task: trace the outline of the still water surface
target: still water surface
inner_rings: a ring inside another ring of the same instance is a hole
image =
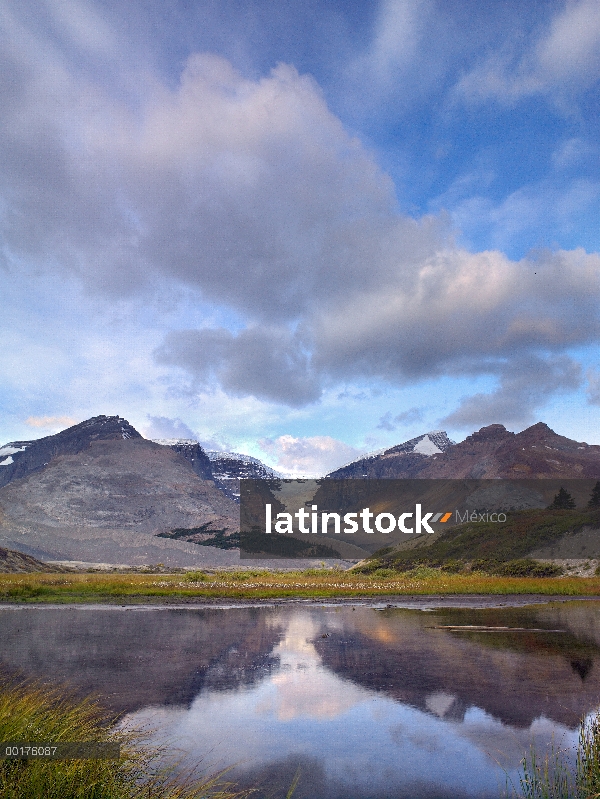
[[[0,607],[0,665],[4,668],[99,694],[107,707],[126,715],[126,723],[153,727],[156,742],[167,742],[187,764],[199,762],[209,770],[236,764],[227,777],[246,785],[268,785],[274,796],[284,795],[299,767],[301,776],[295,799],[382,799],[386,797],[501,797],[508,778],[518,785],[518,765],[534,739],[541,750],[551,742],[568,747],[576,743],[578,721],[600,707],[600,602],[572,602],[521,607],[417,609],[295,604],[255,608],[100,608]],[[472,625],[507,630],[464,629]]]

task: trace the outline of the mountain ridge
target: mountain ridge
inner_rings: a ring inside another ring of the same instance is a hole
[[[56,434],[26,441],[12,441],[0,447],[0,488],[12,481],[26,476],[47,466],[54,457],[81,452],[94,440],[128,440],[134,438],[142,438],[141,434],[125,419],[119,416],[111,416],[99,415],[72,426]]]
[[[155,442],[145,439],[121,416],[97,416],[52,436],[25,442],[12,442],[0,449],[0,546],[40,559],[142,564],[161,562],[171,566],[232,565],[240,559],[237,552],[202,545],[220,531],[227,539],[239,529],[239,480],[246,477],[272,478],[278,474],[257,459],[237,453],[205,451],[197,441],[180,439]],[[600,447],[562,437],[543,423],[538,423],[517,434],[496,423],[479,429],[459,443],[452,442],[444,431],[431,431],[357,460],[331,473],[327,477],[390,478],[600,478]]]
[[[355,460],[347,463],[326,475],[330,478],[340,479],[350,477],[381,477],[385,475],[375,475],[369,474],[370,468],[381,459],[394,455],[406,455],[414,453],[418,455],[429,456],[435,453],[445,452],[449,447],[456,444],[447,435],[445,431],[436,430],[418,436],[399,444],[388,447],[366,454]]]
[[[436,431],[439,435],[437,448],[442,451],[427,454],[424,447],[419,448],[419,443],[434,433],[428,433],[370,456],[366,456],[329,473],[327,477],[335,479],[350,478],[393,479],[409,478],[428,479],[447,479],[520,478],[547,479],[559,477],[570,478],[600,478],[600,446],[574,441],[556,433],[541,421],[518,433],[513,433],[500,424],[488,425],[466,437],[463,442],[453,443],[443,431]]]

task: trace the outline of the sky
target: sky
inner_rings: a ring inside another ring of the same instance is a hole
[[[292,4],[260,0],[3,0],[0,17],[0,441],[36,439],[98,414],[123,415],[147,438],[196,438],[207,448],[245,452],[291,474],[322,474],[362,454],[441,428],[457,441],[486,424],[499,423],[516,432],[540,420],[568,438],[600,444],[600,91],[600,4],[595,0],[462,0],[302,1]]]

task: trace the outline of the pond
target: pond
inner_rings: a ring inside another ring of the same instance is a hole
[[[463,607],[385,607],[362,604],[317,605],[300,601],[259,607],[0,607],[0,667],[100,696],[106,707],[125,716],[125,723],[153,728],[153,741],[167,744],[184,768],[197,763],[209,771],[234,766],[226,777],[243,785],[267,786],[273,797],[283,796],[299,770],[295,799],[382,799],[386,797],[500,797],[511,780],[517,787],[520,761],[534,740],[541,751],[550,745],[569,747],[576,743],[579,720],[600,707],[600,603],[579,601],[478,608],[462,600]]]

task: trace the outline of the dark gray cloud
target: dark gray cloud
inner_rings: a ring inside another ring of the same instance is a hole
[[[471,254],[454,248],[399,271],[397,287],[374,285],[359,296],[334,298],[329,307],[306,312],[293,335],[287,327],[250,327],[235,335],[224,329],[171,333],[156,356],[161,362],[181,366],[206,384],[212,374],[230,393],[249,394],[296,406],[317,400],[322,387],[332,380],[374,378],[399,384],[434,375],[462,375],[495,374],[506,380],[506,363],[520,367],[541,352],[552,358],[571,346],[597,341],[600,334],[600,258],[580,251],[540,254],[535,261],[513,262],[498,252]],[[544,395],[553,393],[549,383]]]
[[[597,341],[600,334],[600,315],[597,304],[600,294],[600,257],[582,251],[542,253],[533,261],[513,262],[499,252],[472,254],[455,248],[440,252],[404,273],[411,276],[411,284],[398,287],[396,291],[374,289],[364,293],[358,306],[321,316],[315,324],[314,337],[318,344],[315,355],[315,366],[331,374],[371,375],[390,380],[418,378],[433,374],[501,372],[493,365],[524,354],[538,351],[559,352],[573,345]]]
[[[386,412],[380,419],[376,428],[388,431],[394,431],[396,428],[391,412]]]
[[[303,350],[300,341],[294,339],[286,329],[258,327],[243,330],[236,336],[225,328],[181,331],[169,333],[163,345],[154,354],[159,363],[182,367],[192,374],[199,385],[210,386],[215,378],[228,393],[241,396],[251,395],[262,399],[294,406],[301,406],[315,401],[320,397],[321,391],[318,380],[311,370],[309,357]]]
[[[389,411],[380,418],[377,428],[388,431],[395,431],[399,425],[408,424],[414,424],[423,420],[423,409],[418,407],[414,407],[394,416]]]
[[[440,423],[459,428],[472,429],[492,423],[502,423],[509,427],[525,426],[535,421],[536,411],[544,405],[553,394],[576,390],[582,383],[581,366],[567,356],[560,356],[544,359],[533,355],[521,357],[505,364],[500,369],[500,380],[498,388],[489,394],[481,393],[465,398],[458,409],[443,419]]]

